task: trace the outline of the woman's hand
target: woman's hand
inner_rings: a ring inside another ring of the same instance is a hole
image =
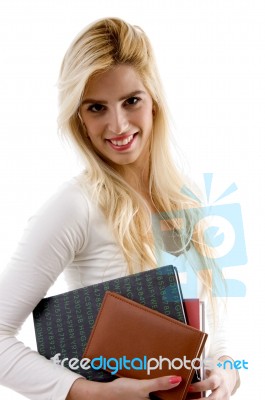
[[[238,376],[236,370],[230,369],[221,369],[216,367],[214,369],[206,371],[206,379],[200,382],[195,383],[190,386],[189,391],[190,393],[198,392],[202,392],[210,390],[211,394],[207,398],[205,397],[201,398],[201,400],[205,400],[209,399],[216,400],[229,400],[232,393],[236,385]],[[223,361],[228,358],[222,357],[219,361]]]
[[[105,383],[94,382],[83,379],[77,379],[72,386],[67,396],[66,400],[123,400],[143,400],[149,398],[149,393],[161,390],[169,390],[179,385],[181,381],[181,377],[173,376],[166,376],[153,379],[142,380],[123,378],[119,378],[111,382]]]

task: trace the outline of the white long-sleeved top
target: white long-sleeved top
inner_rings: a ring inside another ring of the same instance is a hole
[[[12,389],[33,400],[64,400],[73,382],[80,376],[70,370],[61,367],[46,359],[17,340],[16,336],[22,324],[38,303],[45,295],[58,276],[64,271],[66,280],[70,290],[77,288],[124,276],[126,272],[126,263],[122,252],[116,241],[112,232],[99,208],[94,204],[77,177],[63,185],[53,197],[30,219],[16,250],[7,267],[0,277],[0,383]],[[220,322],[214,331],[213,327],[214,323],[213,311],[207,306],[207,323],[206,330],[210,335],[210,342],[207,349],[207,355],[217,357],[227,354],[224,325]]]

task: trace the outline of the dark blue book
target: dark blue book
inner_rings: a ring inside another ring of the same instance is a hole
[[[114,292],[180,321],[186,323],[182,294],[176,267],[169,265],[163,267],[150,270],[89,286],[42,299],[33,311],[33,318],[38,352],[45,357],[63,365],[90,380],[103,381],[109,381],[114,379],[113,375],[101,370],[85,369],[83,364],[79,365],[84,351],[106,291]]]

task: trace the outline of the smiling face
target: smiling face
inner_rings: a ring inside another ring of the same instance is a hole
[[[81,103],[80,112],[81,117],[86,129],[88,137],[97,153],[108,162],[124,166],[128,165],[140,168],[144,167],[149,160],[149,151],[151,135],[153,123],[153,102],[151,97],[134,68],[128,65],[119,65],[99,75],[92,78],[87,86]]]

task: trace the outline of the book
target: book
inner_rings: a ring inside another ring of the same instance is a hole
[[[56,362],[63,361],[63,365],[88,379],[98,381],[109,381],[115,378],[103,370],[84,369],[80,364],[73,366],[70,361],[74,359],[81,360],[82,356],[96,319],[106,291],[112,291],[177,320],[186,323],[181,287],[179,283],[177,269],[171,265],[150,270],[100,283],[42,299],[33,311],[33,319],[38,352],[48,359],[52,359]]]
[[[199,330],[205,331],[205,306],[203,301],[201,301],[197,298],[192,298],[188,299],[183,299],[183,305],[187,324]],[[202,368],[196,370],[193,376],[191,383],[195,383],[201,381],[204,377],[204,372]],[[204,392],[196,392],[192,393],[187,393],[185,400],[192,400],[201,398],[205,397],[206,393]],[[201,360],[205,358],[205,353],[204,348],[201,356]],[[156,400],[155,396],[152,400]],[[179,283],[180,285],[180,280]]]
[[[184,299],[183,303],[186,317],[187,319],[187,323],[197,329],[205,332],[205,311],[204,302],[199,300],[197,297],[192,299]],[[205,397],[205,392],[196,392],[192,393],[187,393],[186,400],[198,399],[204,397]],[[193,378],[192,383],[195,383],[203,379],[204,372],[202,368],[195,371]],[[204,349],[200,358],[205,359],[205,354]]]
[[[183,400],[186,396],[195,370],[192,366],[192,362],[200,357],[207,338],[207,334],[177,320],[167,316],[118,294],[107,291],[85,350],[82,357],[93,362],[95,367],[103,368],[117,376],[138,379],[149,379],[176,373],[182,377],[181,384],[177,387],[164,391],[154,392],[155,396],[162,400]],[[188,368],[183,364],[185,359],[188,363]]]
[[[193,299],[185,299],[184,302],[184,309],[187,321],[187,323],[195,328],[200,330],[202,328],[201,324],[200,307],[200,303],[199,299],[195,298]]]

